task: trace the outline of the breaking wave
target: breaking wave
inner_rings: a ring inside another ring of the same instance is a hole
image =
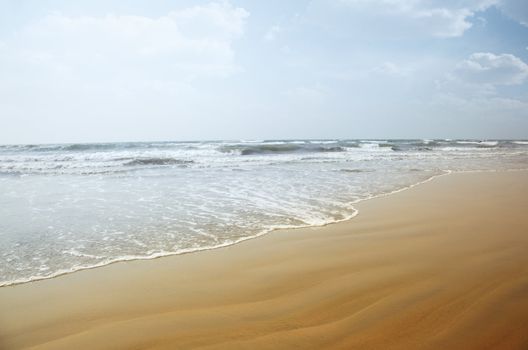
[[[220,147],[218,151],[225,153],[237,153],[241,155],[259,155],[270,154],[293,153],[309,153],[332,152],[344,152],[346,148],[339,146],[328,146],[309,144],[302,144],[287,143],[283,144],[270,144],[248,145],[229,145]]]

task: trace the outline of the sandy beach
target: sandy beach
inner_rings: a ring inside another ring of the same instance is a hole
[[[41,281],[0,288],[0,349],[326,349],[528,349],[528,171],[463,173],[443,176],[405,191],[358,203],[359,215],[350,221],[323,227],[274,232],[263,237],[225,248],[152,260],[121,263]]]

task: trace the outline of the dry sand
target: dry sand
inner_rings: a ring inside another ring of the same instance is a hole
[[[253,349],[528,349],[528,172],[515,172],[455,174],[441,177],[406,191],[358,204],[360,215],[351,221],[319,228],[278,231],[261,238],[217,250],[145,261],[121,263],[38,282],[0,288],[0,349]]]

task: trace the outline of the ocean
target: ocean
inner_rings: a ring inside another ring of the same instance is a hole
[[[397,191],[449,172],[528,169],[528,141],[516,140],[289,140],[256,141],[153,142],[28,145],[0,145],[0,286],[33,281],[120,261],[152,258],[226,246],[279,229],[323,225],[348,219],[357,214],[354,204],[362,200]]]

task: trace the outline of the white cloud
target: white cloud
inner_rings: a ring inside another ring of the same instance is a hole
[[[282,29],[280,26],[276,25],[274,25],[268,30],[264,36],[264,40],[269,41],[274,41],[279,33],[280,33]]]
[[[528,65],[516,56],[510,54],[474,53],[467,59],[458,64],[454,72],[455,77],[471,84],[498,85],[516,85],[521,84],[528,79]]]
[[[185,80],[203,76],[225,76],[235,71],[233,41],[243,34],[245,22],[249,14],[244,9],[234,7],[227,2],[192,7],[172,12],[157,18],[128,15],[108,15],[101,17],[71,17],[58,13],[54,13],[24,28],[6,42],[1,59],[8,60],[11,65],[19,64],[42,65],[57,71],[68,72],[73,75],[94,74],[134,74],[138,72],[158,78],[162,76]]]
[[[81,16],[70,16],[60,13],[53,13],[19,27],[18,31],[0,37],[0,102],[0,117],[6,131],[0,133],[5,142],[37,141],[50,142],[74,140],[167,139],[174,137],[173,133],[179,132],[182,139],[191,128],[198,130],[200,123],[192,122],[193,118],[202,118],[203,124],[211,116],[219,115],[226,106],[224,91],[211,86],[224,83],[223,79],[241,70],[236,61],[234,42],[243,35],[249,12],[223,1],[185,8],[156,17],[127,15]]]
[[[519,125],[520,120],[524,120],[528,109],[528,101],[524,95],[512,96],[499,87],[523,84],[528,78],[528,65],[518,58],[510,54],[473,53],[466,59],[458,63],[453,71],[442,79],[437,80],[435,88],[429,99],[430,103],[431,113],[437,110],[443,111],[447,115],[456,116],[457,119],[464,118],[472,122],[483,122],[482,127],[487,127],[489,134],[495,137],[524,137],[521,129],[513,130],[510,125]]]
[[[477,11],[481,11],[495,4],[499,0],[454,0],[448,1],[428,0],[335,0],[330,2],[321,0],[313,0],[311,6],[312,14],[323,13],[327,16],[333,13],[334,18],[330,18],[330,22],[335,21],[337,17],[344,21],[343,16],[348,17],[352,31],[360,27],[370,34],[378,32],[384,35],[395,36],[416,36],[455,37],[460,36],[472,26],[471,19]]]

